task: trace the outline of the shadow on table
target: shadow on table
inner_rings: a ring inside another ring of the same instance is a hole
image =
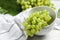
[[[28,39],[26,40],[44,40],[46,36],[36,36],[36,35],[32,37],[28,37]]]

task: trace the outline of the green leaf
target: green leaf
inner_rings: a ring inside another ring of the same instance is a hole
[[[17,0],[0,0],[0,7],[2,7],[2,8],[7,10],[9,14],[13,15],[13,16],[18,14],[20,11],[19,5],[17,5]]]
[[[0,13],[3,14],[7,14],[5,13],[9,12],[1,7],[0,8]]]

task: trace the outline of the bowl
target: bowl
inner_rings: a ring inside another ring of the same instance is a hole
[[[51,13],[49,14],[53,18],[53,21],[47,26],[45,28],[39,31],[39,33],[35,35],[45,35],[48,33],[53,29],[57,17],[57,15],[54,10],[46,6],[41,6],[41,7],[34,7],[34,8],[31,8],[24,11],[20,13],[16,16],[16,20],[18,22],[18,24],[20,24],[20,27],[24,30],[24,27],[22,26],[22,24],[21,24],[22,22],[25,22],[25,18],[29,17],[30,14],[38,11],[40,11],[45,9]],[[17,19],[19,19],[17,20]],[[19,23],[20,22],[20,23]]]
[[[54,10],[46,6],[41,6],[43,7],[36,7],[30,10],[31,13],[34,13],[36,11],[40,11],[45,9],[51,13],[49,15],[53,18],[51,23],[46,27],[44,29],[40,30],[41,31],[37,34],[35,35],[45,35],[50,32],[53,28],[57,17],[57,15]]]

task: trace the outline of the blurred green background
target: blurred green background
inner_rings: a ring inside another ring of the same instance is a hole
[[[16,0],[0,0],[0,7],[2,7],[2,8],[7,10],[9,14],[13,15],[13,16],[18,14],[20,11],[19,4],[18,6]]]

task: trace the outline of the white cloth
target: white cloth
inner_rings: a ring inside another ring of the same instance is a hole
[[[14,17],[12,17],[12,16],[8,14],[4,15],[0,14],[0,40],[26,40],[27,38],[25,34],[22,33],[24,33],[14,21]]]

